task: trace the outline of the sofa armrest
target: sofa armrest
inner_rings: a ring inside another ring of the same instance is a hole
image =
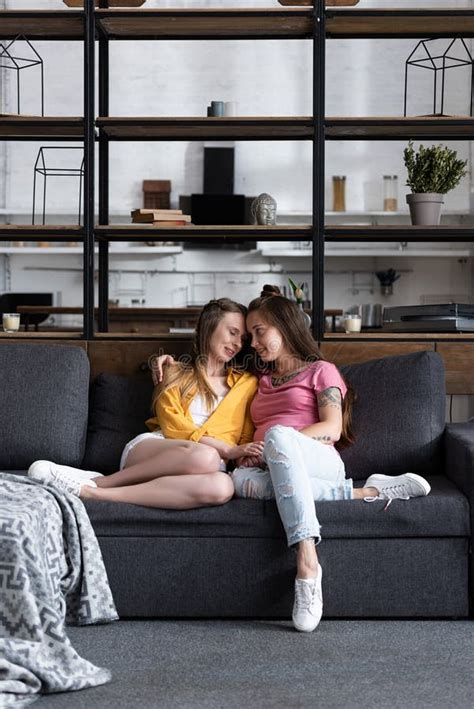
[[[456,424],[447,424],[445,432],[445,474],[468,498],[471,505],[471,514],[474,503],[474,423],[458,423]]]
[[[467,496],[470,507],[471,533],[470,548],[470,616],[474,617],[474,556],[472,550],[472,530],[474,530],[474,423],[447,424],[445,431],[445,475]]]

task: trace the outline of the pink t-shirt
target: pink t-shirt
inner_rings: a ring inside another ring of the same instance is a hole
[[[311,364],[304,370],[287,382],[275,388],[271,382],[271,374],[265,374],[259,380],[259,387],[251,405],[251,416],[256,428],[253,440],[263,440],[266,432],[270,427],[278,424],[294,428],[299,430],[320,421],[317,400],[317,394],[331,387],[336,387],[340,389],[342,397],[346,396],[347,388],[337,368],[334,364],[324,361],[318,361]]]

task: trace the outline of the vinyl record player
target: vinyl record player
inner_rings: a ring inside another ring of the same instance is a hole
[[[407,306],[385,307],[383,318],[383,330],[393,332],[438,332],[442,333],[461,332],[469,332],[474,331],[474,305],[466,304],[450,303],[446,304],[438,304]]]

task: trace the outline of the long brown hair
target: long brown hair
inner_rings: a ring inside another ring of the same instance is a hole
[[[297,303],[281,295],[280,290],[277,286],[265,285],[260,296],[251,301],[248,307],[248,313],[258,311],[269,325],[274,326],[279,332],[287,349],[294,355],[303,361],[308,362],[321,360],[325,361],[316,342],[312,336],[303,312]],[[354,389],[346,381],[347,392],[342,402],[342,428],[341,437],[337,444],[337,448],[343,448],[353,443],[355,439],[352,429],[352,408],[355,397]]]
[[[174,366],[165,368],[163,380],[155,387],[152,400],[153,411],[160,394],[171,387],[178,386],[183,399],[193,393],[201,395],[206,403],[208,410],[211,410],[216,401],[217,397],[206,376],[207,359],[209,355],[211,338],[218,324],[227,313],[241,313],[245,319],[248,309],[243,305],[226,298],[221,298],[211,301],[203,307],[198,320],[190,356],[184,358]],[[235,359],[228,363],[227,367],[239,368],[244,360],[247,348],[244,346]]]

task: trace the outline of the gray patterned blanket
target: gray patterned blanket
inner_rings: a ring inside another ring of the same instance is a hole
[[[98,544],[83,504],[79,499],[21,476],[0,473],[0,707],[25,705],[35,700],[39,694],[81,689],[106,683],[111,679],[110,671],[95,666],[78,655],[68,639],[65,628],[66,622],[79,625],[107,622],[118,619]]]

